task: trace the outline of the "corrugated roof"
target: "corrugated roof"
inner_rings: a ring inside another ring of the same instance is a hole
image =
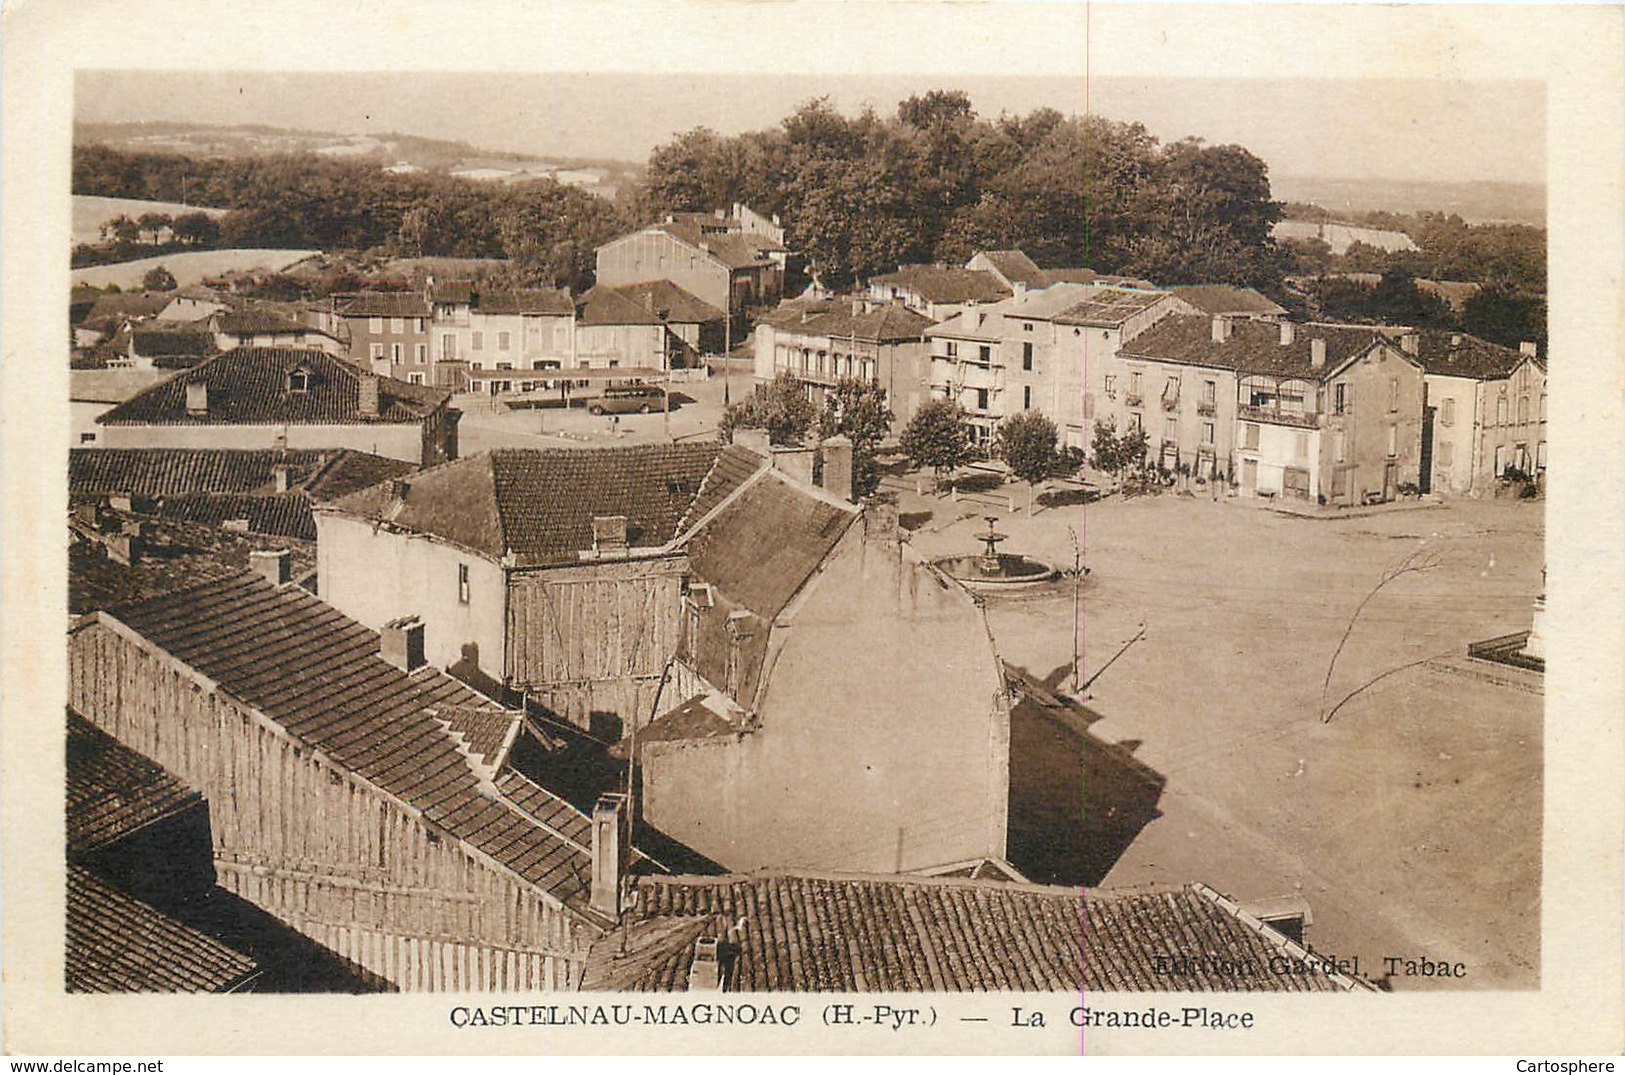
[[[203,797],[155,763],[118,742],[70,709],[67,713],[66,758],[66,818],[67,850],[70,856],[85,855],[110,846],[144,827],[201,805]]]
[[[1101,327],[1115,327],[1121,325],[1130,318],[1146,310],[1167,296],[1167,292],[1128,288],[1109,287],[1097,289],[1073,306],[1057,313],[1054,319],[1057,323]]]
[[[659,546],[673,539],[723,448],[716,442],[667,445],[645,445],[600,449],[500,449],[424,471],[410,479],[404,501],[386,484],[341,499],[333,507],[347,514],[386,521],[393,527],[440,537],[495,559],[510,551],[526,564],[577,560],[577,552],[593,549],[592,524],[594,516],[627,516],[629,544],[635,547]]]
[[[208,993],[232,991],[257,974],[254,960],[117,889],[81,866],[68,866],[66,880],[65,987],[71,993]]]
[[[1270,959],[1283,954],[1301,957],[1303,951],[1201,886],[1116,892],[952,878],[801,875],[775,873],[745,877],[652,877],[639,880],[639,898],[623,939],[618,932],[598,941],[589,958],[583,989],[684,991],[698,938],[717,938],[728,991],[1046,991],[1346,991],[1356,983],[1327,973],[1278,974]]]
[[[1377,328],[1312,324],[1294,325],[1293,343],[1282,345],[1279,324],[1241,320],[1230,322],[1230,337],[1222,343],[1212,340],[1212,320],[1204,316],[1170,314],[1123,346],[1120,355],[1235,370],[1239,372],[1319,380],[1369,348],[1380,338]],[[1313,366],[1311,340],[1318,338],[1326,341],[1326,360],[1323,368]]]
[[[242,574],[105,613],[278,724],[290,734],[360,776],[519,877],[580,912],[587,912],[590,889],[590,845],[568,836],[561,824],[540,824],[539,812],[572,818],[579,832],[588,820],[557,797],[535,786],[529,804],[518,803],[484,788],[436,713],[446,707],[500,709],[447,675],[427,667],[409,675],[378,657],[379,635],[296,587],[276,588],[254,574]]]
[[[924,264],[901,265],[896,272],[870,278],[870,284],[908,288],[925,301],[936,303],[992,302],[1011,295],[1011,290],[990,272],[959,267]]]
[[[378,415],[362,415],[359,406],[359,382],[364,373],[355,367],[318,349],[242,347],[230,350],[139,393],[96,419],[101,424],[154,424],[177,425],[232,424],[356,424],[417,422],[446,404],[451,391],[415,385],[387,377],[378,377]],[[208,415],[191,417],[187,411],[187,384],[208,385]],[[301,392],[290,387],[290,374],[300,370],[308,376],[308,387]]]

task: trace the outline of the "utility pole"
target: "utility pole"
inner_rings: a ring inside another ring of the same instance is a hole
[[[725,343],[723,355],[724,373],[724,403],[725,407],[731,404],[731,321],[732,289],[730,276],[729,294],[725,304]]]
[[[1078,534],[1072,527],[1066,528],[1074,543],[1074,580],[1072,608],[1073,617],[1072,632],[1072,681],[1074,694],[1080,694],[1082,689],[1081,678],[1081,581],[1082,575],[1081,552],[1081,540]]]

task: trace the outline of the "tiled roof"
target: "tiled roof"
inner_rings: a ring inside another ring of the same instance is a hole
[[[1294,325],[1293,343],[1281,345],[1279,324],[1241,320],[1231,322],[1229,339],[1221,343],[1212,340],[1212,320],[1206,316],[1169,315],[1125,345],[1120,353],[1126,357],[1142,357],[1187,364],[1233,369],[1239,372],[1320,380],[1349,360],[1368,350],[1379,337],[1377,328],[1307,324]],[[1311,340],[1317,338],[1326,340],[1326,363],[1318,369],[1312,365]]]
[[[69,550],[69,608],[75,614],[177,591],[208,581],[237,574],[250,564],[250,551],[289,550],[294,579],[316,568],[315,544],[289,537],[233,532],[208,523],[167,519],[142,518],[144,552],[134,564],[122,564],[112,559],[100,544],[75,531]],[[101,516],[115,526],[134,516],[105,512]]]
[[[1115,287],[1098,289],[1073,306],[1058,313],[1055,317],[1056,323],[1102,327],[1116,327],[1167,297],[1167,292]]]
[[[695,666],[702,676],[720,688],[728,683],[729,622],[740,611],[750,616],[742,624],[735,618],[734,632],[744,636],[738,647],[736,699],[750,707],[758,686],[769,627],[860,515],[800,488],[777,472],[768,472],[745,487],[689,539],[688,548],[694,578],[716,587],[717,595],[712,607],[700,613]]]
[[[538,289],[496,290],[480,290],[474,297],[474,308],[476,312],[497,315],[547,315],[563,317],[571,316],[574,306],[569,291],[562,289]]]
[[[70,993],[224,993],[240,987],[258,972],[253,959],[176,920],[104,882],[88,869],[69,865],[66,880],[65,986]]]
[[[662,991],[685,990],[698,938],[717,938],[727,991],[1094,991],[1344,991],[1356,983],[1327,973],[1274,974],[1270,959],[1284,954],[1303,959],[1303,951],[1203,886],[1115,892],[948,878],[801,875],[772,873],[752,876],[643,878],[624,940],[617,932],[596,943],[589,958],[583,989]],[[1217,969],[1225,962],[1244,971],[1227,975]]]
[[[724,321],[725,312],[688,292],[671,281],[665,279],[615,287],[614,291],[648,310],[664,323],[694,323],[701,324]]]
[[[921,339],[934,322],[920,313],[892,303],[880,303],[867,306],[854,315],[851,301],[833,300],[812,300],[785,302],[765,320],[781,332],[820,336],[854,338],[876,342],[897,342]]]
[[[434,303],[455,305],[462,304],[472,304],[475,294],[475,287],[472,281],[446,281],[435,283],[430,290],[430,297]]]
[[[736,269],[774,264],[764,249],[735,232],[716,234],[702,234],[698,227],[686,221],[679,220],[671,222],[658,224],[653,227],[692,247],[705,251],[731,269]]]
[[[484,764],[494,768],[502,762],[520,723],[520,714],[516,711],[505,711],[463,706],[444,706],[433,711],[434,715],[445,721],[453,732],[462,738],[471,753]]]
[[[208,332],[195,329],[166,327],[155,325],[139,325],[134,328],[132,335],[136,353],[143,356],[203,356],[214,353],[214,339]]]
[[[1200,312],[1211,316],[1224,314],[1245,315],[1285,316],[1286,310],[1254,289],[1224,285],[1189,285],[1175,287],[1171,289],[1177,297],[1193,306]]]
[[[577,316],[581,324],[589,326],[602,325],[658,325],[663,323],[653,310],[617,289],[599,285],[591,289],[577,299]]]
[[[162,519],[218,526],[228,522],[244,522],[252,534],[285,537],[313,543],[317,537],[310,499],[300,491],[281,494],[224,494],[202,493],[172,495],[161,498],[152,506],[152,514]]]
[[[768,459],[743,446],[731,444],[723,447],[711,469],[705,477],[698,494],[678,527],[679,532],[685,531],[701,520],[755,473],[769,465]]]
[[[418,422],[445,404],[450,395],[449,390],[413,385],[388,377],[378,377],[379,413],[374,417],[359,413],[359,380],[364,374],[355,367],[318,349],[245,347],[233,349],[158,384],[98,417],[99,424],[345,424]],[[196,417],[187,414],[187,385],[196,383],[209,385],[208,415]],[[310,382],[306,391],[290,391],[290,372],[305,371]]]
[[[926,301],[936,303],[991,302],[1010,296],[1011,291],[990,272],[947,266],[924,264],[901,265],[897,272],[872,277],[869,283],[887,286],[894,285],[911,290]]]
[[[291,477],[296,487],[311,477],[333,453],[301,450],[161,449],[108,449],[70,449],[69,488],[73,496],[120,495],[155,497],[201,492],[230,493],[269,493],[274,491],[274,468],[280,465],[291,468]]]
[[[336,499],[387,480],[412,473],[419,468],[405,461],[349,449],[345,449],[335,453],[329,453],[328,461],[317,470],[303,487],[310,499],[318,503]]]
[[[429,318],[432,312],[425,296],[417,291],[388,292],[373,291],[333,295],[335,313],[345,317],[376,317]]]
[[[1043,270],[1045,282],[1050,285],[1058,283],[1073,283],[1144,289],[1155,289],[1155,285],[1150,281],[1144,279],[1099,273],[1087,267],[1063,267]]]
[[[147,292],[143,293],[105,293],[95,301],[82,323],[87,327],[96,327],[112,323],[126,317],[137,318],[154,316],[160,312],[170,303],[172,296],[166,292]]]
[[[628,518],[628,542],[635,547],[653,547],[672,540],[722,449],[716,442],[596,449],[500,449],[421,472],[411,478],[403,501],[388,484],[357,492],[333,504],[336,511],[384,521],[394,528],[436,536],[495,559],[510,551],[526,564],[576,560],[578,552],[593,549],[593,517],[622,515]]]
[[[1483,380],[1499,379],[1510,375],[1525,356],[1517,349],[1496,344],[1467,334],[1423,329],[1420,334],[1418,359],[1427,373]]]
[[[155,763],[119,743],[70,709],[67,714],[66,759],[66,816],[67,850],[71,857],[98,851],[153,823],[188,810],[202,803],[202,796]]]
[[[279,310],[256,305],[226,311],[219,314],[215,321],[217,331],[230,335],[249,335],[271,333],[315,333],[316,329]]]
[[[379,636],[296,587],[276,588],[253,574],[242,574],[105,613],[279,725],[291,735],[350,770],[525,881],[580,912],[587,912],[590,887],[590,846],[571,836],[565,823],[541,824],[542,813],[569,818],[578,833],[588,820],[556,797],[536,787],[523,804],[484,788],[448,730],[434,714],[445,707],[498,709],[451,677],[427,667],[409,675],[378,657]]]
[[[987,260],[998,274],[1011,284],[1019,282],[1032,287],[1042,286],[1048,281],[1044,273],[1024,251],[1017,249],[1007,250],[983,251],[978,252],[979,256]]]

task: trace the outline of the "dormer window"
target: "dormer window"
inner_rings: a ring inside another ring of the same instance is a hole
[[[306,393],[310,390],[312,379],[310,371],[301,367],[289,371],[287,378],[287,389],[289,393],[302,394]]]

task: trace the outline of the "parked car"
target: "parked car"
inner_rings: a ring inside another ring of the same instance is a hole
[[[646,414],[666,408],[665,389],[650,384],[606,388],[601,396],[588,404],[588,411],[595,415],[629,413],[633,412]]]

